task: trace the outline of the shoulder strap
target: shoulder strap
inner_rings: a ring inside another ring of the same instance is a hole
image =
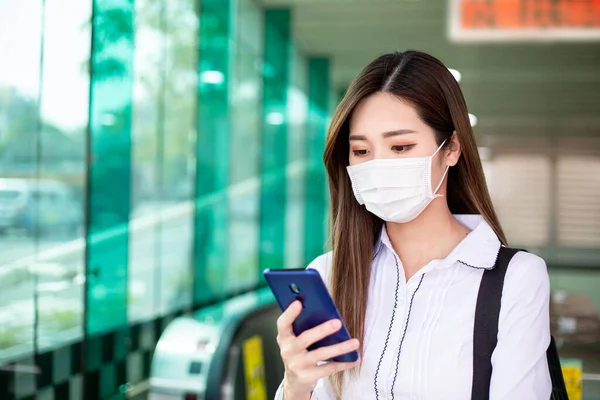
[[[546,354],[553,388],[552,393],[551,400],[568,400],[568,392],[567,392],[557,348],[553,337],[551,337],[551,341]]]
[[[510,261],[519,250],[501,246],[494,268],[484,271],[480,285],[476,305],[474,325],[473,348],[473,361],[472,400],[488,400],[492,370],[491,357],[497,343],[498,323],[505,275]]]

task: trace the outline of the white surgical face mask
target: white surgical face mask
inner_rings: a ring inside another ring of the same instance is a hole
[[[404,223],[414,220],[430,203],[434,199],[441,196],[436,193],[440,187],[448,171],[448,165],[437,187],[432,192],[431,181],[431,166],[433,158],[443,146],[446,141],[444,141],[432,156],[413,158],[376,159],[347,167],[355,196],[359,204],[366,206],[367,210],[385,221],[400,223]]]

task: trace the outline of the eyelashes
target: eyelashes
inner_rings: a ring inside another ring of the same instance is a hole
[[[404,152],[409,150],[414,147],[414,144],[408,144],[406,145],[398,145],[392,146],[392,150],[398,152]]]
[[[398,154],[403,153],[411,149],[416,145],[412,144],[408,144],[406,145],[395,145],[391,147],[391,150]],[[361,157],[365,156],[369,154],[369,150],[365,149],[354,149],[353,148],[352,153],[355,157]]]

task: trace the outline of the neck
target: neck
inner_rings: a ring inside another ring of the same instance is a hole
[[[400,258],[402,262],[407,280],[421,268],[433,260],[445,258],[470,231],[457,221],[451,213],[444,198],[436,198],[429,205],[417,218],[410,222],[401,224],[386,222],[387,233],[394,249]]]

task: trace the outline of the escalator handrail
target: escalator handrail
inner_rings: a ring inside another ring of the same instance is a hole
[[[273,308],[278,307],[276,302],[274,302],[257,305],[254,309],[244,313],[239,313],[229,317],[224,323],[223,332],[212,358],[207,375],[206,386],[205,400],[221,400],[221,389],[224,382],[227,377],[230,350],[245,322],[257,316],[272,310]]]

